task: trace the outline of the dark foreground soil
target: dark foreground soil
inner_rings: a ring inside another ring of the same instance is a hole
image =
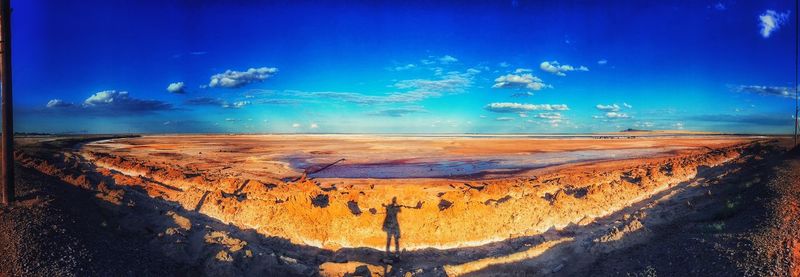
[[[703,209],[687,214],[684,218],[666,226],[653,230],[653,237],[646,243],[606,254],[584,269],[579,275],[586,276],[800,276],[800,152],[796,149],[781,158],[769,161],[755,162],[737,183],[709,192],[710,203]]]
[[[191,275],[192,269],[174,262],[146,248],[147,240],[116,228],[117,224],[112,216],[104,214],[104,210],[92,194],[37,171],[17,166],[16,189],[19,201],[9,206],[0,206],[0,276],[144,276]]]

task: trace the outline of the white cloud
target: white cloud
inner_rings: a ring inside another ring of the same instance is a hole
[[[568,106],[564,104],[528,104],[516,103],[503,102],[499,103],[491,103],[485,107],[486,110],[497,113],[522,113],[532,111],[538,111],[542,110],[549,111],[560,111],[569,110]]]
[[[309,126],[310,129],[315,129],[319,127],[317,123],[311,123]]]
[[[605,117],[611,119],[619,119],[630,118],[630,116],[624,113],[616,112],[607,112],[606,114],[605,112]]]
[[[186,90],[184,82],[175,82],[168,85],[167,90],[168,92],[173,93],[182,94],[186,92]]]
[[[773,31],[777,31],[781,26],[785,24],[789,17],[791,11],[787,11],[783,13],[779,13],[772,10],[766,10],[764,14],[759,15],[760,26],[761,28],[760,32],[763,38],[769,38]]]
[[[298,128],[302,125],[298,123],[297,123],[293,123],[292,126],[294,128]]]
[[[561,114],[562,113],[554,112],[547,112],[543,113],[540,113],[534,116],[535,120],[527,120],[527,122],[532,123],[539,124],[546,123],[548,124],[552,127],[558,127],[560,123],[562,123],[564,120]]]
[[[491,87],[496,88],[512,88],[521,89],[536,90],[540,90],[544,88],[551,88],[552,86],[543,83],[541,79],[531,74],[524,74],[520,75],[512,74],[506,74],[508,75],[501,76],[495,79],[495,84]]]
[[[440,57],[439,60],[441,63],[446,64],[447,64],[459,61],[458,60],[458,59],[454,57],[449,55],[447,55]]]
[[[75,106],[71,103],[69,103],[64,101],[60,99],[53,99],[49,101],[48,102],[46,105],[47,108],[62,108]]]
[[[213,75],[210,80],[208,87],[238,88],[256,82],[261,82],[269,78],[278,72],[277,68],[260,67],[262,68],[251,68],[246,71],[237,71],[227,70],[223,73]]]
[[[509,67],[510,65],[509,63],[505,62],[501,62],[497,65],[504,68],[506,67]]]
[[[615,103],[610,105],[598,104],[594,107],[601,111],[605,113],[602,115],[593,116],[593,118],[598,119],[618,119],[631,118],[627,113],[620,112],[624,106],[627,110],[633,107],[625,102],[622,107]]]
[[[515,120],[514,118],[510,117],[499,117],[494,120],[499,121],[511,121]]]
[[[98,92],[92,95],[84,101],[84,106],[93,106],[113,103],[117,99],[124,99],[128,98],[128,92],[126,91],[106,90],[108,91],[104,91]]]
[[[523,68],[517,68],[514,72],[515,74],[526,73],[532,72],[532,70],[531,69]]]
[[[608,63],[608,60],[604,59],[600,59],[602,60],[598,60],[597,63],[597,64],[602,65],[604,65]]]
[[[49,108],[62,108],[61,110],[67,112],[78,112],[82,114],[89,114],[101,116],[112,116],[128,114],[136,114],[160,111],[173,110],[172,104],[155,100],[146,100],[130,97],[127,91],[106,90],[95,93],[83,101],[82,105],[75,105],[66,102],[60,99],[52,99],[45,105]]]
[[[558,63],[560,62],[554,61],[551,62],[545,61],[540,64],[540,69],[547,72],[560,76],[566,76],[565,72],[576,71],[589,71],[588,67],[584,66],[574,67],[570,65],[562,65]]]
[[[605,105],[599,104],[595,107],[599,110],[603,111],[607,111],[616,112],[620,110],[620,106],[616,104],[609,105]]]

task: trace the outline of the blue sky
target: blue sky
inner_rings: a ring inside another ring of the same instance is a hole
[[[795,18],[794,1],[550,1],[353,1],[336,3],[317,1],[66,1],[28,0],[13,2],[13,50],[16,127],[18,131],[64,133],[183,133],[187,132],[344,133],[580,133],[614,131],[625,129],[675,129],[748,133],[787,133],[792,132],[794,64]]]

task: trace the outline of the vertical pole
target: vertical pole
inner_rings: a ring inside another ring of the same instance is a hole
[[[3,193],[3,202],[8,204],[14,201],[14,183],[13,128],[12,93],[11,58],[11,36],[10,15],[11,11],[10,4],[10,0],[0,0],[0,87],[0,92],[2,95],[2,141],[0,142],[2,149],[2,171]]]
[[[795,41],[795,71],[794,75],[795,79],[794,87],[795,93],[795,112],[794,137],[793,135],[794,141],[793,147],[797,147],[799,121],[798,116],[799,111],[800,113],[800,104],[797,102],[800,101],[800,94],[797,92],[800,88],[800,84],[798,84],[798,76],[800,72],[798,69],[798,64],[800,61],[800,20],[798,12],[800,12],[800,0],[795,0]]]

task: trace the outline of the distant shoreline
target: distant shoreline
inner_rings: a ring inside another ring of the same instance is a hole
[[[87,136],[192,136],[223,136],[227,135],[236,136],[343,136],[390,137],[461,137],[490,138],[494,137],[501,138],[596,138],[605,137],[609,138],[662,137],[698,137],[737,136],[748,137],[752,136],[765,137],[791,137],[793,134],[765,134],[697,132],[645,131],[624,131],[622,132],[594,133],[104,133],[70,134],[26,133],[19,133],[14,136],[21,137],[56,136],[74,137]]]

